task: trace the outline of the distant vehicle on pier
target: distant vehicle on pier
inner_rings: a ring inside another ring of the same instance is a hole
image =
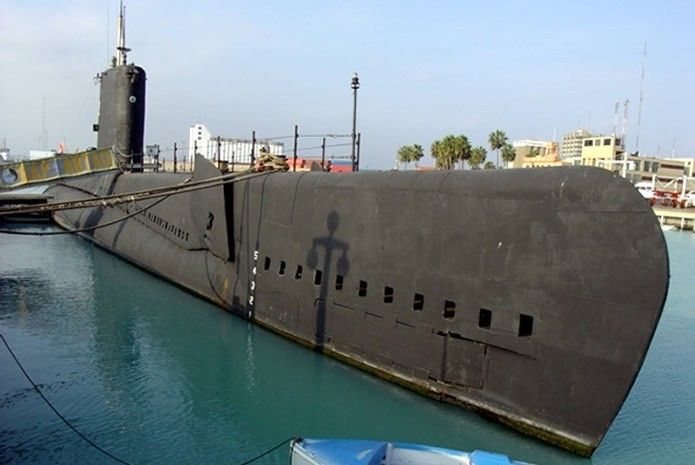
[[[695,190],[688,190],[688,177],[684,177],[675,179],[658,188],[655,181],[640,181],[634,185],[635,189],[647,200],[651,206],[659,205],[662,206],[667,206],[675,208],[688,208],[695,207]]]

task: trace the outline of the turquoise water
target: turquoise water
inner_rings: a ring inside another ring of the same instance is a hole
[[[695,462],[695,314],[690,266],[695,262],[695,233],[671,232],[666,233],[670,254],[672,279],[667,305],[643,369],[629,397],[603,443],[590,461],[525,437],[455,407],[439,404],[384,382],[308,350],[235,317],[121,261],[81,239],[72,236],[30,237],[0,235],[0,331],[46,396],[82,432],[113,454],[133,464],[237,464],[291,436],[369,438],[418,442],[467,450],[479,448],[502,452],[517,459],[542,464],[690,464]],[[77,463],[116,463],[96,451],[60,422],[28,384],[4,347],[0,347],[0,463],[72,464]],[[262,459],[265,464],[287,464],[286,447]]]

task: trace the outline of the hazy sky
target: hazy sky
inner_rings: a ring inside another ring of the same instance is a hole
[[[295,123],[303,134],[350,133],[352,115],[351,74],[357,70],[362,84],[358,94],[358,131],[363,134],[362,167],[392,168],[396,151],[401,144],[419,143],[428,149],[432,141],[449,133],[466,134],[474,145],[487,145],[487,136],[493,129],[505,130],[510,139],[539,138],[548,140],[581,127],[608,134],[612,131],[615,101],[629,99],[628,150],[635,148],[643,43],[647,43],[645,91],[640,136],[642,154],[670,155],[675,141],[676,155],[695,157],[695,1],[570,2],[558,1],[452,2],[291,2],[201,2],[127,1],[127,45],[133,49],[128,59],[144,67],[148,73],[146,143],[169,147],[187,140],[189,125],[203,121],[213,133],[231,137],[276,136],[292,134]],[[49,149],[65,139],[70,150],[96,144],[90,125],[97,119],[98,91],[91,78],[105,67],[115,44],[117,1],[0,1],[0,143],[3,136],[15,155],[42,148],[42,102]],[[315,140],[303,139],[299,146],[317,145]],[[349,146],[338,153],[349,155]]]

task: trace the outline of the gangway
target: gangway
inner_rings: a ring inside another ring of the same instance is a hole
[[[0,192],[46,183],[62,179],[111,170],[119,169],[118,160],[110,148],[93,150],[70,154],[61,154],[51,157],[34,160],[27,160],[11,163],[0,164]]]

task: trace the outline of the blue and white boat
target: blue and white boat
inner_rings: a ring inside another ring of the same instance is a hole
[[[320,439],[305,439],[299,438],[292,441],[290,449],[291,465],[531,465],[524,462],[514,461],[505,455],[479,450],[468,453],[461,451],[424,445],[406,443],[364,440]]]

